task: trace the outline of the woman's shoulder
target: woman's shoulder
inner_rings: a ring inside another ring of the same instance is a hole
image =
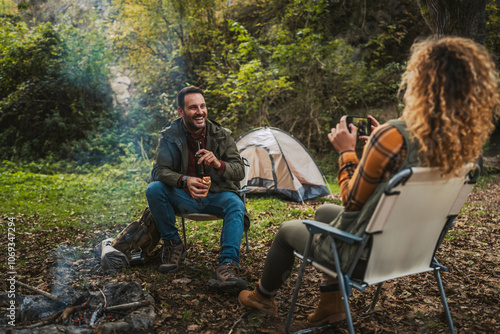
[[[406,126],[403,120],[397,119],[395,120],[391,120],[377,127],[373,132],[372,137],[390,136],[401,137],[403,136],[403,132],[406,127]]]
[[[403,128],[396,126],[391,122],[386,122],[375,129],[371,136],[369,140],[369,144],[371,149],[375,148],[382,151],[387,152],[394,152],[400,150],[405,143],[405,137]]]

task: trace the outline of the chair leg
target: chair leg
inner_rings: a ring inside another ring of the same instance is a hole
[[[338,273],[337,278],[338,279],[343,301],[349,333],[352,334],[355,334],[352,318],[350,311],[349,300],[350,290],[350,286],[348,286],[344,276],[342,272],[340,261],[337,248],[334,239],[331,239],[336,271]]]
[[[249,242],[248,235],[248,231],[245,231],[246,245],[246,253],[249,253]]]
[[[187,242],[185,226],[185,221],[184,217],[181,217],[183,233],[184,245],[184,246],[187,250]]]
[[[302,279],[307,263],[307,258],[312,241],[312,235],[311,233],[306,243],[305,249],[302,261],[296,282],[295,288],[293,292],[289,312],[287,317],[285,330],[287,334],[290,334],[290,328],[297,299],[301,284]]]
[[[379,299],[383,283],[384,282],[377,284],[377,289],[374,296],[373,300],[370,306],[365,313],[368,313],[373,311]]]
[[[295,332],[291,332],[290,329],[293,318],[294,311],[300,288],[306,265],[308,264],[309,258],[308,258],[313,237],[313,234],[310,234],[309,238],[308,238],[303,256],[295,286],[292,296],[291,303],[288,315],[286,321],[285,332],[288,334],[304,334],[330,327],[333,324],[327,323],[319,326],[306,328]]]
[[[448,305],[440,274],[438,269],[434,269],[434,275],[436,279],[441,298],[446,317],[446,320],[450,329],[450,333],[455,334],[455,331],[453,323]]]
[[[339,256],[334,240],[332,238],[332,246],[336,270],[338,279],[343,301],[349,333],[354,334],[355,333],[352,319],[350,312],[349,299],[351,285],[342,273]],[[313,235],[311,233],[307,241],[296,283],[292,298],[289,312],[287,317],[285,330],[287,334],[291,334],[290,327],[292,321],[294,310],[305,268],[307,264],[310,249],[312,242]],[[329,327],[330,323],[322,326],[309,328],[295,332],[293,333],[296,334],[308,333],[314,330]]]

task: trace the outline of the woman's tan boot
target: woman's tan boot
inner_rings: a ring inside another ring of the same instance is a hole
[[[307,320],[308,323],[313,326],[319,326],[327,322],[332,323],[340,321],[346,318],[344,306],[342,300],[342,296],[340,291],[323,291],[325,290],[329,290],[328,285],[325,289],[323,286],[320,286],[320,297],[319,302],[314,313],[308,315]]]

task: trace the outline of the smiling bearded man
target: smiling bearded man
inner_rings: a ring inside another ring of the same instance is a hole
[[[223,225],[221,235],[221,249],[213,278],[209,280],[208,285],[225,290],[242,290],[246,288],[246,282],[239,278],[240,246],[244,228],[245,205],[243,201],[237,193],[239,181],[244,178],[244,166],[230,131],[207,118],[207,109],[203,92],[200,88],[190,86],[182,89],[177,98],[179,118],[162,130],[151,175],[153,180],[145,190],[151,212],[163,241],[160,271],[166,273],[176,272],[187,255],[186,249],[180,238],[175,223],[175,213],[201,213],[215,215],[223,218]],[[211,186],[204,183],[202,177],[211,177]]]

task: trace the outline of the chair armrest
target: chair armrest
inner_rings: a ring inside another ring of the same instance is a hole
[[[243,188],[236,191],[238,194],[246,194],[250,192],[250,189],[246,188]]]
[[[329,234],[333,237],[347,243],[352,244],[363,241],[363,237],[359,237],[331,226],[327,224],[315,221],[309,220],[304,220],[303,222],[306,226],[310,234]]]

